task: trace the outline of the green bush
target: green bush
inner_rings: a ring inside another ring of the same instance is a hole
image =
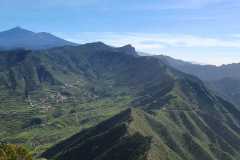
[[[0,160],[32,160],[32,155],[23,147],[19,145],[9,144],[0,144]]]

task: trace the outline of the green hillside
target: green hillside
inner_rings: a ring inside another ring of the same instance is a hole
[[[104,129],[96,127],[82,132],[56,147],[49,150],[50,157],[56,156],[60,159],[67,159],[63,157],[76,155],[81,156],[88,156],[84,159],[128,159],[167,159],[171,160],[180,159],[198,160],[203,159],[224,159],[235,160],[239,159],[240,141],[240,112],[234,106],[209,92],[201,81],[194,77],[178,71],[166,65],[154,57],[137,57],[134,48],[129,45],[121,48],[114,48],[99,42],[73,47],[69,46],[39,51],[18,50],[0,53],[0,124],[3,128],[0,132],[0,138],[10,143],[22,143],[33,149],[35,153],[40,153],[60,141],[82,130],[93,126],[130,107],[138,108],[125,111],[120,114],[127,118],[134,117],[129,121],[120,117],[107,120],[111,125],[105,122],[99,125],[104,125]],[[103,142],[107,143],[105,147],[99,147]],[[63,153],[62,148],[66,148],[69,152]],[[113,139],[108,141],[111,135]]]
[[[50,159],[69,160],[75,160],[80,159],[91,160],[95,159],[102,160],[120,160],[124,159],[129,160],[208,160],[235,160],[239,159],[239,136],[233,131],[227,128],[225,123],[218,123],[214,117],[210,116],[210,114],[199,114],[198,112],[176,111],[159,111],[160,116],[156,117],[138,109],[129,109],[101,123],[95,127],[83,131],[77,134],[53,147],[43,154],[42,156]]]
[[[169,65],[181,71],[195,76],[199,78],[203,81],[204,81],[207,86],[217,94],[219,95],[228,101],[234,104],[238,107],[240,107],[240,73],[239,75],[240,64],[238,63],[229,64],[220,66],[211,65],[207,65],[193,64],[193,63],[180,60],[170,57],[162,55],[157,55],[159,56],[155,56],[155,57],[160,59],[165,62]]]

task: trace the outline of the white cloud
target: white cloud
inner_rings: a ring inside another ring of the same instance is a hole
[[[171,35],[165,36],[160,36],[162,35],[155,37],[154,38],[155,41],[160,43],[164,43],[171,46],[176,47],[224,47],[229,48],[227,47],[236,48],[240,48],[240,40],[238,39],[231,40],[227,40],[219,38],[204,37],[188,35],[184,35],[172,36]]]
[[[240,34],[232,34],[231,36],[234,38],[240,38]]]
[[[103,32],[99,33],[91,32],[82,32],[84,33],[74,34],[70,39],[68,35],[68,40],[71,40],[76,42],[80,42],[98,41],[102,41],[115,46],[120,46],[126,44],[131,44],[137,46],[135,47],[141,50],[142,49],[156,48],[177,47],[183,47],[190,48],[188,47],[195,48],[193,47],[212,48],[239,48],[240,50],[240,38],[222,38],[206,37],[190,35],[183,35],[161,34],[155,34],[133,33],[121,33]],[[62,36],[65,37],[67,36]]]
[[[185,60],[199,62],[199,63],[220,65],[230,63],[236,62],[240,62],[240,56],[238,50],[240,53],[240,38],[229,36],[222,37],[218,38],[214,37],[205,37],[192,35],[188,35],[158,34],[132,33],[123,33],[103,32],[99,33],[95,32],[82,32],[84,33],[72,34],[68,34],[68,35],[60,33],[56,34],[71,41],[81,43],[85,43],[97,41],[101,41],[109,45],[115,46],[119,47],[128,44],[132,45],[139,51],[152,54],[164,54]]]

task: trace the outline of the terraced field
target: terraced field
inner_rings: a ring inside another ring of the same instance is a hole
[[[201,81],[193,76],[185,74],[170,67],[157,58],[151,57],[140,57],[133,53],[133,48],[129,46],[114,48],[101,43],[93,43],[73,47],[69,46],[38,51],[8,51],[0,54],[0,95],[2,100],[0,104],[0,123],[3,128],[0,132],[0,138],[10,143],[20,143],[32,149],[36,156],[47,150],[46,158],[66,159],[66,155],[71,160],[86,156],[85,160],[96,159],[95,154],[100,159],[113,159],[118,152],[125,157],[117,156],[129,160],[203,160],[238,160],[240,147],[240,112],[236,107],[209,91]],[[65,139],[66,140],[55,147],[51,146]],[[137,108],[128,110],[119,115],[118,113],[129,108]],[[66,148],[70,152],[65,154],[62,149]],[[99,123],[115,115],[118,115],[104,122]],[[73,138],[66,139],[74,134]]]

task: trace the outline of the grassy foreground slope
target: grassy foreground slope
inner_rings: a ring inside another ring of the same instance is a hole
[[[239,159],[239,138],[234,131],[225,129],[226,125],[224,122],[222,125],[213,127],[211,123],[217,123],[213,117],[203,118],[210,115],[199,115],[195,112],[190,113],[183,111],[170,113],[170,112],[160,112],[161,116],[157,118],[139,109],[128,109],[113,117],[105,121],[94,127],[83,131],[60,143],[45,152],[42,156],[50,159],[69,160],[79,160],[77,159],[91,160],[95,159],[100,160],[120,160],[124,159],[129,160],[235,160]],[[173,114],[175,118],[178,118],[178,122],[171,118],[169,114]],[[224,130],[225,133],[221,133],[220,130]]]
[[[183,73],[169,67],[154,57],[139,57],[135,55],[134,48],[127,46],[119,48],[113,48],[101,43],[94,43],[73,47],[64,47],[38,51],[14,51],[0,54],[0,84],[1,90],[0,95],[2,100],[0,104],[0,125],[4,127],[0,132],[0,138],[13,143],[23,143],[37,149],[36,152],[42,151],[59,141],[83,129],[88,128],[130,107],[139,108],[136,110],[132,109],[122,113],[130,117],[136,117],[132,121],[116,120],[103,130],[97,128],[84,131],[74,136],[73,141],[81,144],[74,146],[65,141],[63,147],[69,148],[69,154],[75,153],[74,148],[81,147],[86,148],[80,156],[90,155],[89,159],[97,159],[92,156],[94,150],[100,148],[98,158],[110,159],[122,148],[122,154],[130,152],[132,156],[126,158],[131,159],[163,159],[173,160],[178,159],[200,159],[224,159],[235,160],[239,159],[240,141],[240,112],[233,105],[210,93],[199,79]],[[55,156],[64,159],[65,153],[57,147],[56,152],[51,148],[49,157]],[[112,135],[116,143],[109,143],[107,148],[98,147],[110,137]],[[123,124],[122,127],[115,129],[115,125]],[[89,141],[84,138],[85,133],[89,137]],[[103,136],[109,132],[109,136]],[[114,151],[115,144],[117,148]]]

